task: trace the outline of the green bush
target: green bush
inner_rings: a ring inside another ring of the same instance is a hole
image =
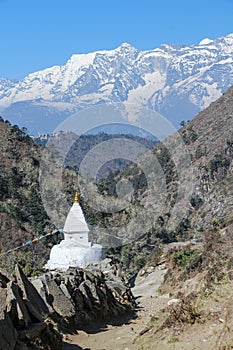
[[[189,127],[182,132],[182,136],[184,143],[189,145],[190,144],[197,140],[198,136],[196,132],[194,131],[193,126],[191,126]]]
[[[187,266],[191,261],[193,259],[198,255],[198,251],[196,249],[192,249],[188,248],[187,249],[181,250],[173,253],[172,256],[172,261],[175,265],[182,266]]]
[[[146,259],[142,257],[138,257],[136,261],[136,267],[140,269],[140,268],[144,267],[146,263]]]

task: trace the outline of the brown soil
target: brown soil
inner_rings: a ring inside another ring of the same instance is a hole
[[[212,285],[212,290],[210,294],[201,293],[196,301],[201,317],[194,324],[186,323],[175,323],[170,326],[164,326],[164,322],[169,316],[169,312],[167,302],[174,297],[169,296],[172,292],[160,295],[158,289],[167,270],[165,269],[156,269],[155,271],[146,276],[141,276],[136,279],[136,285],[133,291],[137,299],[139,306],[136,317],[124,316],[112,320],[111,324],[97,324],[91,328],[80,331],[75,335],[66,335],[64,342],[64,350],[138,350],[228,350],[233,349],[233,305],[232,298],[233,280],[225,279]],[[185,283],[182,287],[189,293],[192,288],[196,288],[199,284],[203,282],[204,274],[198,274],[188,281],[190,291],[186,289]],[[176,295],[177,289],[171,294]]]
[[[138,349],[137,339],[143,332],[150,332],[147,325],[153,315],[167,304],[168,295],[162,296],[158,296],[158,289],[162,282],[166,269],[158,269],[146,276],[137,277],[133,291],[139,305],[136,317],[132,317],[128,315],[117,317],[111,321],[111,324],[97,324],[82,331],[78,330],[78,335],[66,335],[63,350],[76,349],[107,350],[131,350]]]

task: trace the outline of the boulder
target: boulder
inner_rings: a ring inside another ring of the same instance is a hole
[[[87,292],[87,294],[93,306],[94,305],[100,305],[100,301],[99,296],[97,292],[96,285],[95,283],[90,281],[91,280],[87,280],[83,282],[83,285],[85,285],[85,288]]]
[[[59,287],[60,287],[61,290],[65,296],[69,299],[71,299],[71,296],[66,285],[62,282]]]
[[[126,286],[118,279],[113,280],[115,281],[109,280],[111,281],[106,281],[106,286],[107,284],[108,288],[112,290],[120,296],[122,296],[126,291]]]
[[[90,293],[89,289],[86,284],[86,281],[84,281],[80,284],[79,289],[82,294],[83,299],[84,303],[84,310],[86,307],[86,309],[91,311],[93,309],[92,302],[90,297]]]
[[[62,334],[55,329],[53,325],[50,321],[45,321],[32,325],[31,327],[19,332],[19,338],[21,342],[20,346],[15,348],[18,350],[35,349],[39,349],[62,350]]]
[[[34,319],[36,321],[43,321],[49,315],[49,311],[47,306],[45,302],[36,289],[33,285],[27,278],[20,267],[16,265],[14,273],[15,275],[16,281],[19,287],[22,292],[22,296],[29,313]]]
[[[181,301],[180,299],[172,298],[174,299],[170,299],[167,303],[168,306],[177,305],[182,302]]]
[[[45,285],[45,276],[40,276],[40,277],[32,279],[31,282],[38,292],[43,299],[47,306],[49,311],[49,314],[53,314],[54,311],[50,304],[47,301],[47,293]]]
[[[72,298],[75,304],[76,308],[78,311],[82,311],[84,308],[84,302],[83,295],[79,289],[80,288],[75,288],[75,289],[72,295]]]
[[[28,327],[31,323],[31,320],[29,314],[25,305],[20,295],[19,288],[15,283],[11,281],[11,282],[8,283],[7,288],[6,309],[6,310],[9,314],[14,325],[17,329],[22,328]]]
[[[46,279],[47,299],[48,302],[53,308],[57,313],[59,315],[65,318],[71,318],[75,316],[76,312],[74,305],[70,298],[67,297],[53,279],[51,279],[47,277]]]

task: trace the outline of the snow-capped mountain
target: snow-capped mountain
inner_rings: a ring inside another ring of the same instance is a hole
[[[75,111],[106,102],[127,102],[137,104],[157,110],[176,125],[182,120],[190,119],[198,112],[206,107],[217,98],[233,84],[233,33],[215,40],[204,39],[197,45],[190,46],[184,45],[163,45],[153,50],[147,51],[141,51],[126,43],[112,51],[101,51],[85,54],[76,54],[71,57],[64,66],[56,66],[30,74],[20,81],[12,81],[5,79],[0,79],[0,104],[1,114],[12,122],[28,128],[30,133],[45,133],[53,131],[60,122]]]

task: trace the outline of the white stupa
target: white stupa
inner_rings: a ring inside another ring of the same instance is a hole
[[[76,192],[74,203],[70,210],[66,219],[64,229],[63,228],[64,236],[64,240],[61,241],[60,244],[53,246],[50,253],[50,258],[44,268],[51,270],[55,270],[55,269],[64,271],[71,267],[79,267],[83,268],[90,264],[96,264],[100,262],[103,258],[103,249],[101,245],[97,244],[93,244],[89,239],[89,230],[83,213],[78,200],[78,195]]]

